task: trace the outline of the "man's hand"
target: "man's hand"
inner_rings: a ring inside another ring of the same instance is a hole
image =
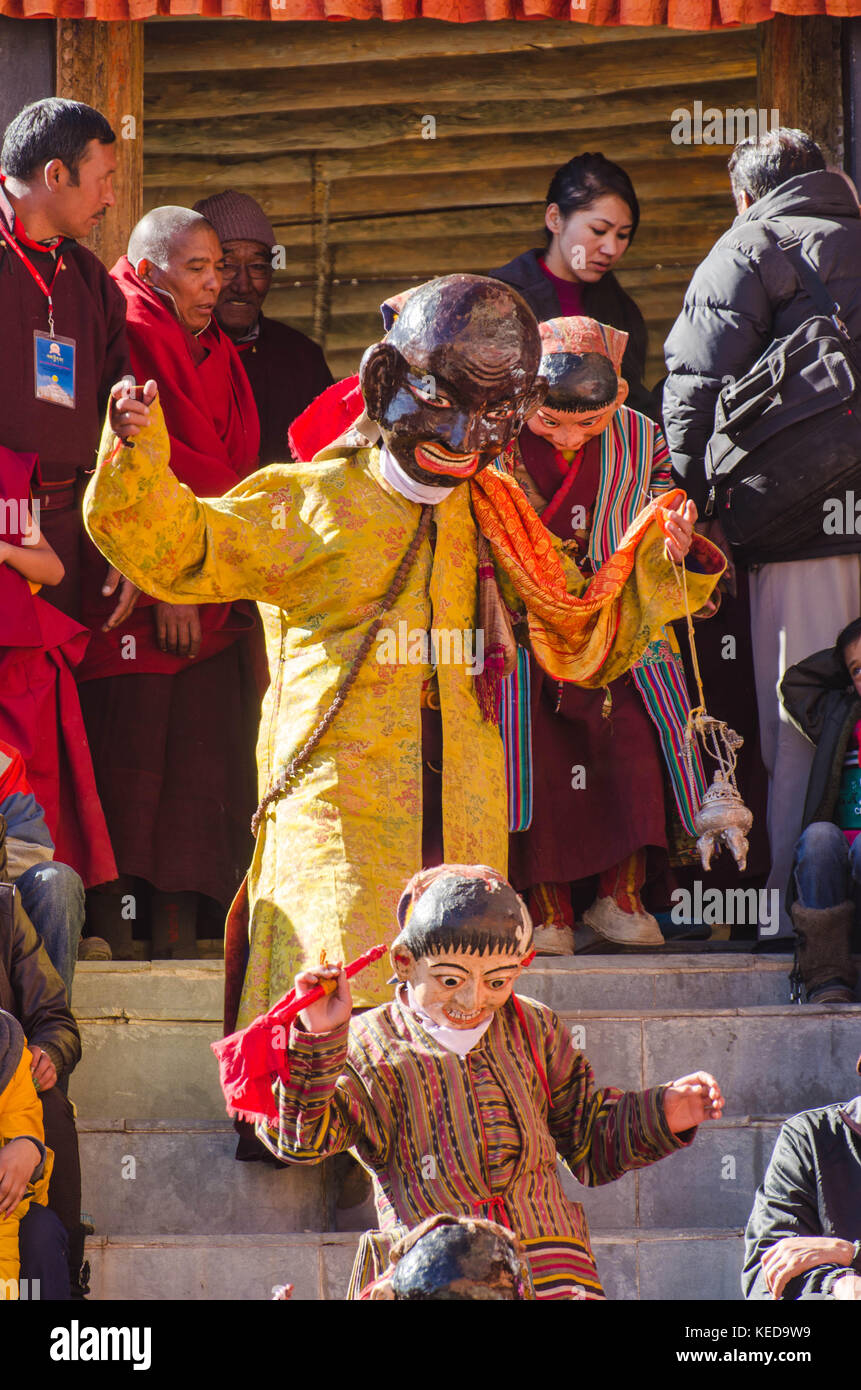
[[[15,1210],[21,1200],[34,1172],[41,1160],[41,1152],[29,1138],[19,1137],[8,1142],[0,1151],[0,1217],[4,1219]]]
[[[110,394],[110,425],[115,434],[124,441],[132,438],[150,423],[150,412],[148,408],[157,397],[157,383],[150,378],[143,387],[136,387],[132,378],[126,377],[112,387]]]
[[[853,1243],[836,1238],[805,1235],[784,1238],[768,1249],[762,1257],[761,1265],[766,1285],[774,1298],[779,1299],[789,1281],[820,1265],[848,1265],[853,1258],[854,1248]]]
[[[295,988],[297,1000],[314,989],[326,980],[337,980],[337,990],[302,1011],[299,1016],[303,1026],[308,1032],[323,1034],[333,1031],[350,1018],[352,1010],[352,998],[347,975],[342,966],[326,966],[302,972],[295,978]]]
[[[155,629],[158,646],[162,651],[193,660],[199,653],[201,641],[201,626],[198,605],[176,605],[158,601],[153,610]]]
[[[118,596],[117,606],[102,627],[104,633],[119,625],[127,618],[134,608],[141,591],[129,580],[123,576],[115,567],[109,565],[104,583],[102,587],[102,596],[109,597],[116,592]]]
[[[838,1279],[831,1288],[831,1296],[840,1300],[848,1300],[861,1301],[861,1276],[854,1274],[849,1274]]]
[[[34,1083],[39,1091],[45,1091],[50,1089],[58,1082],[58,1075],[54,1064],[49,1057],[40,1047],[34,1045],[30,1048],[31,1054],[31,1071]]]
[[[675,563],[679,563],[685,558],[691,547],[697,513],[696,504],[689,498],[682,506],[681,501],[665,512],[665,549],[667,554]]]
[[[673,1082],[664,1093],[663,1101],[665,1117],[668,1127],[673,1134],[678,1134],[697,1126],[705,1120],[720,1118],[724,1104],[724,1099],[715,1078],[707,1072],[697,1072],[683,1077]]]

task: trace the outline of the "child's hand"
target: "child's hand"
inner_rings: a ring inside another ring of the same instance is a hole
[[[22,1198],[35,1170],[41,1161],[41,1152],[29,1138],[19,1137],[8,1142],[0,1151],[0,1217],[4,1219],[17,1208]]]
[[[54,1064],[49,1056],[39,1047],[34,1044],[31,1048],[31,1071],[34,1083],[40,1092],[51,1089],[58,1082],[58,1075]]]
[[[303,1026],[308,1032],[322,1034],[333,1031],[351,1017],[352,1001],[348,978],[342,966],[327,966],[301,972],[294,980],[297,1000],[327,980],[337,980],[337,989],[301,1012],[299,1016]]]
[[[150,413],[148,408],[157,397],[157,384],[153,379],[148,380],[143,388],[135,387],[131,378],[125,378],[111,388],[110,419],[111,427],[116,435],[124,441],[135,436],[150,423]],[[143,391],[140,400],[136,393]]]
[[[724,1105],[724,1099],[715,1078],[707,1072],[699,1072],[679,1078],[667,1088],[663,1096],[665,1118],[671,1133],[678,1134],[696,1126],[706,1120],[720,1118]]]
[[[665,515],[665,550],[670,559],[679,564],[689,552],[692,542],[697,513],[696,504],[689,499],[683,504],[679,503],[675,507],[668,509]]]

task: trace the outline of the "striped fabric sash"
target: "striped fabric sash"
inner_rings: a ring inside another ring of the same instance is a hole
[[[693,742],[691,762],[693,779],[688,777],[685,732],[690,705],[682,661],[674,635],[670,630],[669,637],[652,643],[631,671],[632,678],[643,699],[646,709],[656,728],[664,757],[675,802],[684,828],[690,835],[697,836],[694,817],[700,806],[706,787],[706,778],[698,746]]]
[[[617,548],[628,527],[652,497],[672,487],[668,449],[662,434],[650,419],[623,406],[618,411],[601,437],[600,479],[587,553],[594,569],[598,569]]]
[[[531,686],[529,654],[524,647],[517,647],[517,666],[512,674],[502,682],[500,725],[504,747],[509,813],[509,832],[526,831],[531,824],[533,812]]]
[[[646,417],[622,405],[601,437],[601,471],[587,555],[596,571],[614,551],[634,517],[647,505],[649,498],[672,487],[668,446],[660,429]],[[699,751],[694,743],[692,760],[693,780],[688,777],[685,747],[685,729],[690,706],[682,659],[672,630],[651,645],[632,669],[632,677],[658,733],[677,809],[686,832],[696,836],[693,818],[699,808],[707,783]],[[533,806],[530,683],[528,656],[519,649],[517,670],[504,681],[500,725],[504,745],[509,799],[509,829],[514,832],[530,828]],[[513,472],[513,456],[494,461],[500,471]]]

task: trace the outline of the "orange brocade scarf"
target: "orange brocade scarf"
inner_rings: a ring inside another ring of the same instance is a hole
[[[680,569],[674,575],[663,555],[667,511],[686,496],[679,488],[660,495],[634,519],[613,555],[588,582],[582,575],[580,593],[568,592],[577,581],[573,561],[566,566],[551,536],[518,484],[508,475],[490,467],[471,480],[472,501],[477,522],[492,548],[495,559],[526,605],[531,643],[537,660],[555,678],[594,688],[603,685],[633,664],[660,626],[685,615],[685,602]],[[686,580],[691,612],[705,604],[726,565],[720,549],[696,534],[690,554],[702,572],[687,571]],[[625,588],[633,572],[637,583]]]

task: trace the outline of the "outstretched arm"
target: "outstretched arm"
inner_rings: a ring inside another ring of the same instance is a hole
[[[688,1126],[679,1133],[674,1133],[665,1101],[670,1092],[693,1078],[686,1078],[670,1087],[660,1086],[641,1092],[625,1092],[613,1087],[595,1088],[593,1069],[584,1054],[575,1048],[565,1027],[553,1014],[546,1039],[547,1075],[553,1101],[548,1122],[559,1152],[576,1178],[586,1186],[600,1185],[619,1178],[632,1169],[643,1167],[693,1142],[694,1130]]]
[[[170,443],[153,381],[148,383],[142,400],[116,386],[101,443],[97,467],[84,499],[84,520],[91,538],[110,562],[147,594],[170,603],[231,602],[243,598],[286,606],[291,583],[301,583],[300,572],[317,538],[298,520],[298,482],[286,468],[269,468],[249,477],[221,498],[201,500],[176,479],[170,468]]]

